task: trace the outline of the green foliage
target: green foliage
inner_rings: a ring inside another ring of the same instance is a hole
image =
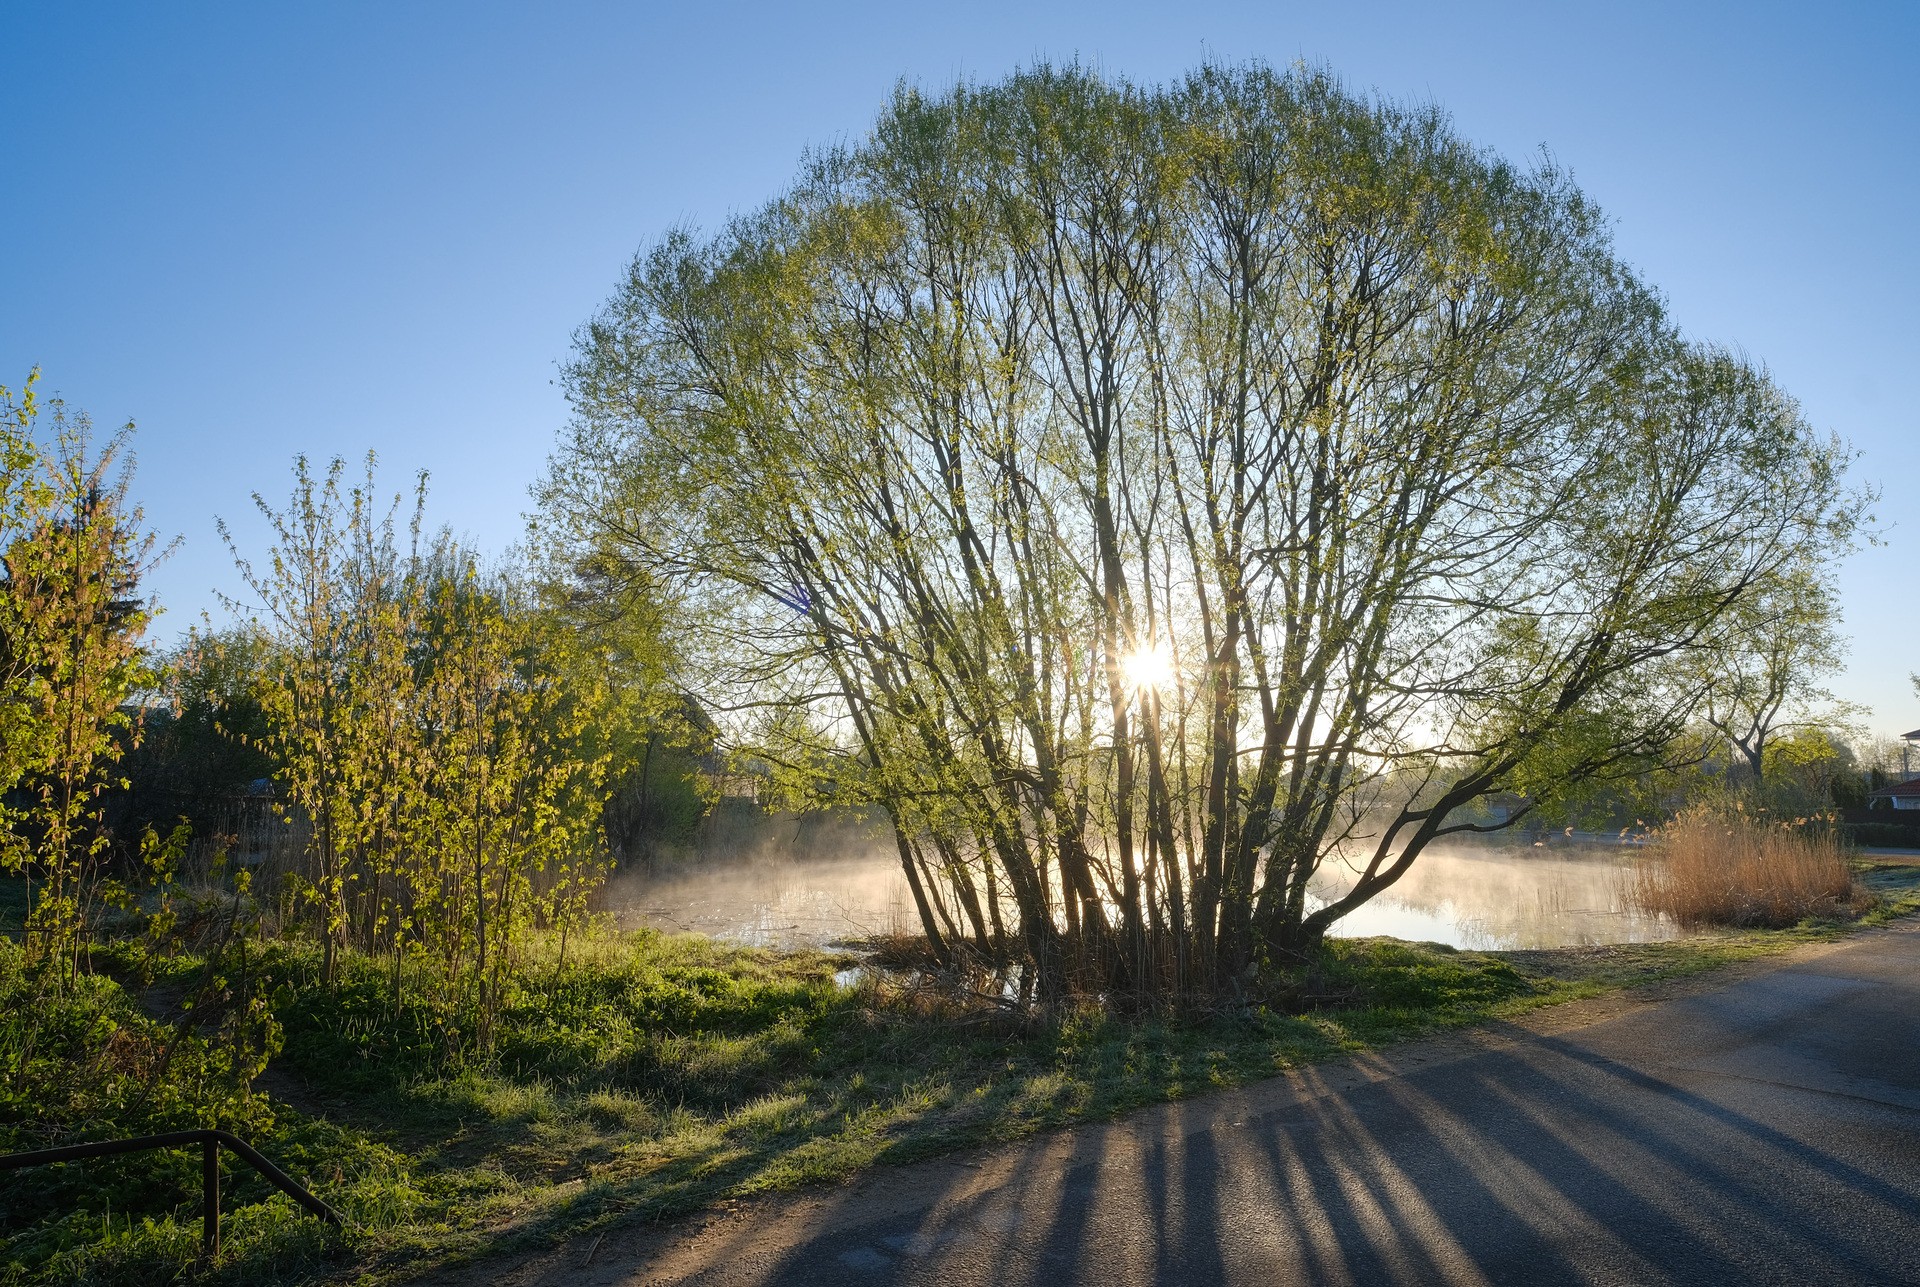
[[[132,468],[123,460],[131,425],[96,450],[89,419],[55,399],[46,443],[29,437],[35,406],[30,389],[19,405],[0,388],[0,499],[10,507],[0,517],[5,573],[0,589],[0,653],[5,657],[0,791],[23,785],[27,803],[0,816],[12,825],[0,841],[0,865],[40,882],[26,922],[27,940],[36,952],[65,965],[53,978],[74,978],[90,922],[116,890],[102,879],[102,859],[108,845],[102,796],[118,783],[112,770],[141,732],[127,704],[153,677],[140,643],[150,613],[136,596],[140,578],[154,563],[155,539],[142,529],[143,513],[127,498]]]
[[[610,854],[623,864],[649,861],[661,850],[687,844],[713,798],[701,761],[713,751],[715,726],[680,687],[685,636],[708,625],[630,562],[600,552],[580,554],[577,527],[566,515],[548,515],[535,531],[536,598],[542,615],[568,644],[561,662],[581,672],[575,680],[596,687],[606,698],[592,730],[606,759],[606,801],[601,820]]]
[[[158,688],[166,703],[145,710],[140,744],[130,750],[121,767],[128,784],[125,793],[110,803],[110,824],[124,837],[148,826],[169,829],[184,817],[197,835],[210,836],[231,827],[236,809],[254,782],[272,777],[278,765],[266,748],[268,731],[256,687],[266,667],[267,641],[250,631],[233,629],[193,631],[181,645],[157,658]]]
[[[23,605],[11,594],[0,596],[0,792],[9,792],[40,760],[41,735],[35,727],[27,696],[36,665],[35,624],[24,614]],[[38,412],[36,369],[18,395],[0,385],[0,549],[10,549],[33,529],[35,515],[45,507],[44,483],[40,476],[40,455],[30,435]]]
[[[1837,604],[1827,582],[1826,549],[1816,544],[1808,556],[1765,578],[1717,624],[1714,646],[1701,650],[1691,665],[1705,689],[1704,717],[1755,784],[1763,784],[1782,762],[1774,747],[1777,739],[1821,734],[1818,719],[1841,719],[1858,712],[1846,705],[1824,711],[1835,699],[1821,684],[1841,666],[1845,652]],[[1787,763],[1809,764],[1810,746],[1784,750]]]
[[[1808,815],[1825,813],[1841,803],[1846,781],[1852,778],[1853,751],[1833,730],[1815,725],[1802,725],[1777,732],[1765,743],[1765,775],[1758,784],[1764,803],[1777,815]]]
[[[565,377],[575,416],[542,493],[565,566],[615,570],[680,622],[681,666],[738,757],[765,766],[786,799],[886,812],[935,955],[1023,955],[1052,999],[1083,991],[1232,994],[1259,957],[1309,953],[1337,919],[1390,885],[1475,802],[1513,791],[1576,808],[1581,788],[1669,762],[1707,687],[1691,663],[1734,644],[1737,610],[1850,543],[1868,498],[1843,484],[1848,459],[1755,364],[1685,338],[1610,246],[1605,219],[1561,170],[1511,166],[1453,134],[1442,112],[1355,96],[1324,70],[1208,66],[1163,87],[1050,64],[936,96],[902,88],[865,138],[812,155],[789,191],[706,239],[678,231],[638,257],[611,301],[581,332]],[[1338,852],[1361,866],[1348,894],[1322,907],[1307,897],[1316,869]]]
[[[119,985],[104,977],[84,975],[66,987],[55,986],[49,962],[35,961],[10,941],[0,941],[0,1148],[9,1151],[48,1146],[104,1130],[131,1135],[216,1125],[258,1138],[271,1128],[274,1115],[266,1100],[247,1089],[261,1062],[252,1043],[236,1040],[235,1024],[177,1024],[148,1016]],[[7,1258],[18,1269],[44,1267],[52,1278],[62,1277],[61,1264],[114,1260],[123,1249],[110,1236],[110,1211],[127,1227],[132,1212],[152,1220],[192,1206],[198,1187],[198,1155],[169,1153],[108,1158],[6,1175],[0,1186],[6,1212]]]
[[[0,940],[0,1060],[4,1060],[4,1107],[0,1107],[6,1152],[48,1145],[73,1129],[108,1120],[132,1134],[218,1125],[241,1131],[256,1128],[266,1116],[265,1103],[248,1092],[247,1083],[262,1063],[252,1042],[235,1044],[232,1032],[183,1027],[145,1015],[118,984],[103,976],[83,976],[66,991],[50,987],[49,964],[33,960],[11,940]]]
[[[403,1156],[358,1132],[304,1116],[251,1088],[277,1042],[278,1024],[263,1012],[266,961],[248,960],[245,940],[234,940],[214,958],[148,957],[124,947],[101,955],[127,982],[92,974],[65,988],[49,988],[48,968],[8,941],[0,941],[0,1149],[11,1151],[87,1139],[217,1126],[240,1134],[357,1220],[380,1225],[411,1216],[419,1203]],[[184,1273],[199,1261],[200,1158],[196,1150],[121,1155],[0,1176],[6,1281],[140,1283]],[[223,1179],[224,1254],[201,1275],[213,1281],[256,1282],[311,1265],[338,1247],[338,1236],[312,1221],[250,1170],[230,1163]]]
[[[503,1012],[512,1032],[500,1068],[596,1067],[619,1040],[591,999],[553,1009],[521,978],[544,930],[557,930],[549,966],[564,976],[568,941],[606,867],[600,831],[615,704],[593,644],[444,536],[422,540],[417,506],[408,541],[372,493],[298,467],[293,504],[267,513],[278,538],[265,566],[242,566],[265,615],[223,632],[197,633],[161,668],[138,650],[146,611],[131,595],[153,548],[113,466],[123,438],[95,453],[84,422],[55,407],[53,448],[42,455],[26,434],[34,404],[1,391],[4,478],[7,581],[0,599],[0,719],[10,719],[5,771],[25,780],[31,803],[12,819],[4,915],[27,931],[27,946],[0,940],[0,1148],[215,1124],[241,1132],[343,1209],[364,1235],[455,1210],[476,1188],[470,1175],[424,1189],[383,1125],[343,1128],[273,1101],[253,1087],[271,1060],[349,1094],[399,1097],[483,1070]],[[91,1161],[5,1181],[6,1280],[144,1282],[185,1273],[245,1283],[313,1268],[342,1245],[247,1172],[227,1176],[226,1247],[216,1264],[198,1264],[197,1158],[168,1154]],[[265,771],[278,778],[277,806],[296,855],[290,870],[258,868],[223,849],[221,798]],[[168,699],[145,746],[127,701],[138,690]],[[102,879],[112,822],[120,827],[116,878]],[[657,983],[663,1012],[683,994]],[[689,985],[725,993],[729,975]],[[268,938],[263,915],[295,939]]]
[[[574,927],[606,869],[600,826],[613,702],[584,642],[533,603],[509,576],[483,574],[476,558],[445,535],[423,538],[424,478],[402,537],[399,496],[382,508],[369,456],[365,484],[348,489],[338,459],[322,477],[296,461],[293,496],[284,510],[255,499],[276,537],[266,563],[238,562],[263,612],[247,629],[264,644],[254,692],[288,821],[310,828],[311,871],[294,873],[295,890],[323,945],[322,974],[331,981],[340,951],[349,945],[391,957],[391,1005],[403,1011],[406,982],[472,996],[475,1009],[457,1037],[486,1045],[529,932],[536,926]]]
[[[1405,1012],[1409,1016],[1437,1016],[1477,1010],[1538,991],[1536,984],[1504,961],[1482,955],[1453,952],[1430,945],[1409,944],[1390,940],[1334,940],[1328,941],[1323,964],[1311,976],[1318,989],[1332,997],[1358,999],[1376,1009]]]

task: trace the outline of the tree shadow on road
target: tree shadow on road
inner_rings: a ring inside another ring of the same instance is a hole
[[[1301,1093],[1251,1117],[1234,1117],[1234,1097],[1165,1107],[1114,1127],[1076,1130],[1069,1145],[1016,1151],[1000,1183],[964,1182],[914,1211],[863,1224],[827,1213],[810,1236],[743,1281],[1006,1284],[1279,1282],[1440,1283],[1913,1281],[1920,1272],[1913,1161],[1919,1115],[1901,1107],[1704,1074],[1660,1077],[1574,1042],[1507,1025],[1492,1029],[1500,1048],[1417,1068],[1375,1058],[1382,1078],[1342,1089],[1314,1069],[1296,1080]]]

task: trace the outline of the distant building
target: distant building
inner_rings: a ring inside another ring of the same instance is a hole
[[[1873,793],[1868,797],[1869,807],[1883,807],[1880,802],[1885,801],[1892,809],[1920,811],[1920,778],[1912,778]]]
[[[1895,809],[1920,809],[1920,780],[1912,771],[1912,745],[1920,740],[1920,727],[1907,734],[1901,734],[1901,740],[1908,744],[1901,747],[1901,781],[1866,796],[1866,808],[1879,810],[1881,800]]]

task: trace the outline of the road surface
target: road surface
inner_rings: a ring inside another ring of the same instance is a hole
[[[962,1157],[878,1171],[847,1187],[748,1203],[703,1219],[576,1240],[535,1258],[473,1267],[444,1281],[538,1284],[1189,1284],[1920,1283],[1920,926],[1909,924],[1791,953],[1664,1000],[1620,997],[1542,1011],[1525,1021],[1393,1048],[1379,1055]]]

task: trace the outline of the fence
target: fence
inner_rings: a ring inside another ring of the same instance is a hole
[[[209,1258],[218,1253],[220,1233],[219,1151],[224,1146],[252,1166],[258,1173],[317,1217],[337,1227],[343,1224],[340,1214],[286,1174],[257,1150],[225,1130],[200,1129],[0,1155],[0,1171],[79,1160],[122,1153],[199,1145],[203,1151],[203,1246]]]

